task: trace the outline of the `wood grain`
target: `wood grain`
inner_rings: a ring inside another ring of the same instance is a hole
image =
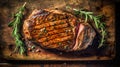
[[[34,0],[36,1],[32,0],[12,0],[13,1],[7,0],[1,0],[0,3],[0,39],[0,48],[3,50],[0,50],[0,56],[10,60],[60,60],[58,61],[65,60],[69,61],[82,60],[110,60],[114,58],[115,56],[115,20],[114,5],[113,1],[103,0],[68,0],[70,1],[66,0]],[[107,30],[109,34],[108,33],[107,44],[109,46],[98,49],[98,48],[93,47],[89,47],[93,49],[90,50],[82,51],[75,53],[71,53],[57,52],[54,51],[54,52],[46,50],[39,52],[33,53],[35,52],[30,52],[29,51],[28,56],[24,56],[17,54],[15,54],[11,56],[10,55],[13,50],[14,49],[10,49],[11,47],[14,48],[15,46],[14,40],[11,35],[11,33],[12,29],[7,26],[8,23],[11,19],[12,14],[14,14],[17,10],[25,1],[27,1],[26,11],[25,14],[24,19],[28,17],[28,16],[32,11],[33,10],[37,8],[38,9],[57,9],[55,8],[62,10],[68,10],[65,7],[68,5],[74,8],[78,9],[82,8],[86,9],[95,13],[96,15],[101,14],[105,15],[105,21],[107,25]],[[62,55],[60,54],[62,53]],[[45,66],[47,67],[47,65]],[[48,66],[50,66],[49,64]],[[77,66],[79,67],[79,65]],[[84,65],[82,66],[84,67]],[[89,51],[91,52],[88,52]]]

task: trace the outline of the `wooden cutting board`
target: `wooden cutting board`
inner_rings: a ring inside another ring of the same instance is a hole
[[[0,57],[5,58],[9,60],[65,60],[69,61],[84,60],[110,60],[114,58],[115,56],[115,16],[114,5],[113,1],[101,0],[23,0],[25,1],[19,0],[1,0],[0,3],[0,50]],[[66,7],[66,6],[70,6],[74,8],[79,9],[81,8],[86,9],[93,12],[98,15],[102,15],[101,14],[105,15],[106,19],[105,21],[107,25],[107,30],[109,34],[108,33],[107,43],[107,47],[98,48],[95,46],[91,46],[87,49],[83,51],[73,52],[66,53],[66,52],[46,50],[43,49],[39,52],[28,52],[28,56],[26,56],[20,55],[16,53],[16,54],[11,55],[11,52],[14,50],[10,48],[14,48],[15,46],[14,40],[11,35],[12,29],[8,27],[8,23],[11,19],[11,16],[16,12],[19,7],[23,5],[24,2],[27,2],[26,9],[26,14],[24,19],[27,18],[27,17],[32,11],[33,10],[37,8],[38,9],[54,9],[67,10]]]

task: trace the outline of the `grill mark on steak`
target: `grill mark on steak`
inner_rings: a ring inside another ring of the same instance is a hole
[[[56,26],[57,25],[66,23],[67,19],[63,19],[65,20],[60,20],[52,22],[46,22],[44,23],[39,25],[35,25],[34,28],[36,29],[40,29],[44,27]]]
[[[48,32],[51,31],[59,29],[67,28],[68,24],[60,24],[62,25],[48,27],[47,28],[45,27],[40,29],[36,29],[31,30],[31,33],[35,35],[35,34],[44,32],[45,28]],[[35,32],[33,32],[33,30],[37,31]]]
[[[51,47],[55,49],[64,50],[69,50],[73,47],[70,45],[74,44],[71,42],[74,40],[69,40],[65,41],[56,43],[53,43],[53,45],[49,45],[43,46],[46,47],[47,46],[49,49]],[[70,41],[70,43],[66,42],[69,41]],[[66,46],[66,44],[67,44],[67,45]],[[59,45],[59,46],[58,47],[58,45]]]
[[[45,20],[48,21],[52,22],[55,21],[63,19],[66,19],[67,16],[62,14],[52,13],[50,13],[46,18]]]
[[[43,12],[43,14],[42,13],[41,14],[39,13],[34,15],[31,19],[36,19],[37,18],[37,20],[34,20],[37,21],[36,23],[38,24],[42,24],[45,23],[49,21],[49,22],[57,21],[58,20],[66,19],[67,16],[66,15],[60,14],[59,15],[58,14],[52,13],[47,11],[46,13]],[[42,14],[42,15],[41,15]]]
[[[50,47],[53,48],[59,50],[63,50],[68,51],[73,48],[71,47],[73,43],[70,44],[66,42],[67,41],[69,40],[60,42],[54,43],[47,45],[42,46],[44,47],[47,48],[45,47],[50,48]],[[56,47],[54,48],[54,45],[56,45]]]
[[[31,34],[31,36],[36,37],[34,38],[39,37],[42,36],[40,37],[45,37],[50,36],[55,34],[64,33],[66,34],[72,31],[67,31],[72,29],[68,28],[61,28],[63,29],[58,29],[51,31],[50,31],[46,33],[44,33],[40,35],[39,33],[37,34]]]
[[[35,18],[38,17],[42,16],[41,17],[49,15],[50,12],[43,10],[37,10],[39,11],[35,10],[38,12],[36,12],[31,16],[29,17],[33,19]]]
[[[56,38],[52,40],[46,41],[48,42],[44,42],[41,44],[45,45],[48,45],[53,43],[57,43],[60,42],[65,41],[72,38],[72,36],[65,36],[67,37]],[[39,43],[39,40],[38,41]]]
[[[48,41],[52,39],[57,38],[59,36],[60,37],[64,37],[70,35],[71,35],[73,34],[69,32],[68,34],[62,33],[52,35],[50,36],[45,37],[47,38],[44,37],[40,38],[42,37],[38,37],[38,40],[41,42]]]
[[[54,39],[52,39],[48,41],[40,42],[41,43],[47,42],[48,44],[49,42],[52,43],[63,42],[65,39],[65,41],[69,39],[72,39],[72,36],[68,35],[68,36],[59,37]],[[38,39],[38,41],[39,41],[39,40]]]

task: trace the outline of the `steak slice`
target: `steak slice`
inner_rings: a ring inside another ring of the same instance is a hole
[[[80,21],[73,15],[69,13],[64,12],[59,10],[55,10],[41,9],[39,10],[35,9],[31,14],[24,22],[23,28],[23,32],[25,37],[25,39],[36,42],[37,43],[42,47],[46,49],[55,49],[65,51],[76,51],[85,49],[89,46],[87,45],[91,45],[96,33],[95,32],[92,27],[88,24],[87,23],[83,23]]]

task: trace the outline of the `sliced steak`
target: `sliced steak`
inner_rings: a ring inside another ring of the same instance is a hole
[[[46,49],[55,49],[65,51],[76,51],[85,49],[89,46],[87,45],[91,45],[93,40],[95,36],[95,32],[91,26],[89,24],[80,22],[75,16],[69,13],[64,12],[59,10],[55,10],[41,9],[39,10],[35,9],[32,13],[25,21],[23,26],[23,30],[25,38],[25,39],[36,42],[37,43],[42,47]]]

